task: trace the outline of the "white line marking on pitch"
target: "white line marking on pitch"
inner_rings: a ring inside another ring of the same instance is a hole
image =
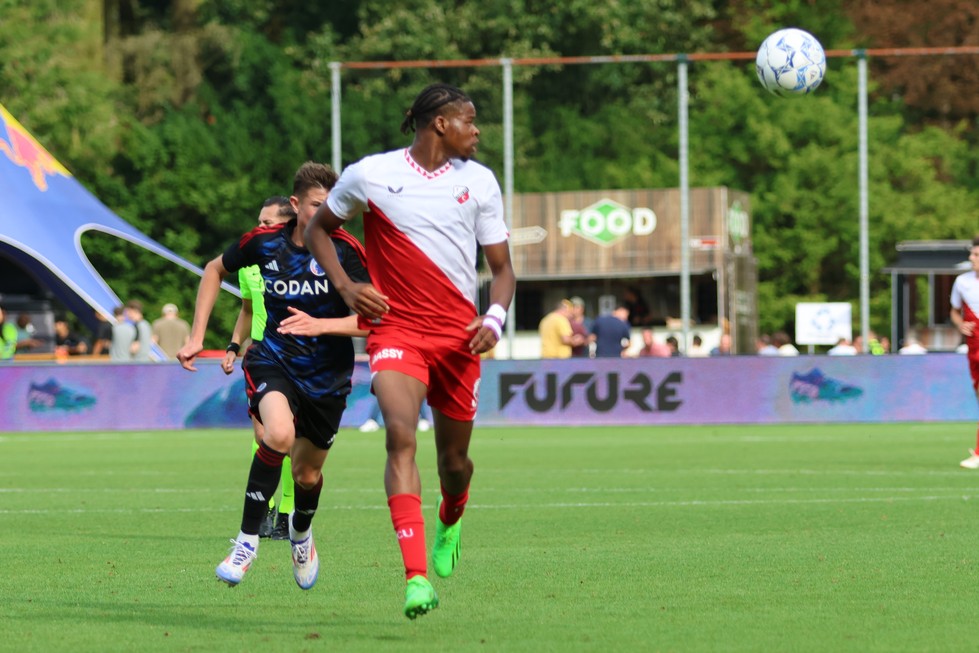
[[[921,501],[928,502],[952,500],[957,501],[969,501],[974,497],[970,495],[929,495],[918,497],[863,497],[841,498],[787,499],[755,500],[698,500],[631,502],[590,502],[534,504],[534,509],[601,508],[640,508],[738,506],[787,504],[797,505],[812,504],[885,503]],[[197,513],[201,511],[197,508],[187,508],[97,509],[88,508],[63,510],[47,509],[0,509],[0,514],[140,514]],[[386,505],[367,505],[321,506],[320,510],[388,510]],[[471,508],[483,510],[501,510],[526,509],[528,504],[475,504]],[[237,512],[240,508],[228,506],[208,508],[208,512]]]

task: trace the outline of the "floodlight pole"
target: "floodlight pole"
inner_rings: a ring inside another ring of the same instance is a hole
[[[508,233],[512,230],[514,171],[513,107],[513,79],[512,75],[513,61],[509,58],[500,59],[503,76],[503,100],[504,176],[504,213],[506,226]],[[506,327],[508,358],[514,359],[515,333],[515,296],[509,306]]]
[[[340,74],[342,63],[334,61],[328,64],[331,72],[331,107],[332,111],[331,115],[332,147],[332,166],[338,174],[342,171],[341,154],[341,78]]]
[[[688,157],[688,102],[687,55],[677,54],[678,78],[678,112],[679,134],[679,172],[680,194],[680,234],[681,272],[680,287],[682,340],[684,344],[684,352],[688,351],[690,344],[689,336],[690,328],[690,279],[689,196]]]
[[[869,212],[868,168],[868,115],[867,92],[867,50],[855,50],[854,53],[857,58],[858,72],[858,148],[859,218],[860,304],[862,344],[862,353],[867,353],[869,349],[869,234],[868,230]]]

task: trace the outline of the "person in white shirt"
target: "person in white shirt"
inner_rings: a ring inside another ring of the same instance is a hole
[[[965,339],[967,347],[967,357],[973,389],[979,401],[979,234],[972,241],[968,259],[972,269],[956,277],[952,287],[950,319]],[[962,467],[970,469],[979,469],[979,429],[977,429],[977,448],[970,450],[970,456],[959,463]]]
[[[909,335],[904,339],[904,344],[898,351],[899,354],[904,355],[917,355],[926,354],[928,351],[914,335]]]
[[[838,343],[827,352],[828,355],[833,356],[845,356],[856,355],[858,352],[856,348],[846,337],[839,339]]]

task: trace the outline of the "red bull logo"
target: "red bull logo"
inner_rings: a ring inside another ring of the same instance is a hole
[[[0,119],[3,127],[0,131],[0,152],[6,155],[14,164],[27,169],[34,183],[40,191],[46,191],[48,187],[47,178],[52,175],[57,174],[67,177],[71,174],[33,138],[30,133],[0,104]]]

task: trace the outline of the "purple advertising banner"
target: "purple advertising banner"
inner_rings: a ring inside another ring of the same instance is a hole
[[[804,423],[923,421],[963,421],[979,419],[979,407],[972,389],[964,355],[930,354],[921,356],[804,356],[788,358],[743,356],[696,359],[675,358],[484,361],[477,421],[485,425],[590,425]],[[0,431],[141,430],[249,426],[242,373],[224,375],[217,361],[201,361],[193,374],[174,364],[53,364],[0,366]],[[358,363],[342,426],[357,426],[376,414],[376,402],[369,391],[369,371],[365,363]]]
[[[979,413],[964,354],[930,354],[919,356],[863,356],[841,357],[817,356],[781,357],[737,356],[709,358],[666,358],[506,361],[487,361],[483,367],[478,418],[480,424],[577,425],[932,421],[976,420]]]
[[[74,364],[0,365],[0,431],[132,430],[232,427],[250,428],[243,375],[239,368],[232,375],[224,375],[217,360],[198,360],[195,373],[185,371],[177,364]],[[354,390],[349,398],[342,426],[357,426],[374,414],[376,403],[369,391],[369,371],[364,363],[355,369]]]

